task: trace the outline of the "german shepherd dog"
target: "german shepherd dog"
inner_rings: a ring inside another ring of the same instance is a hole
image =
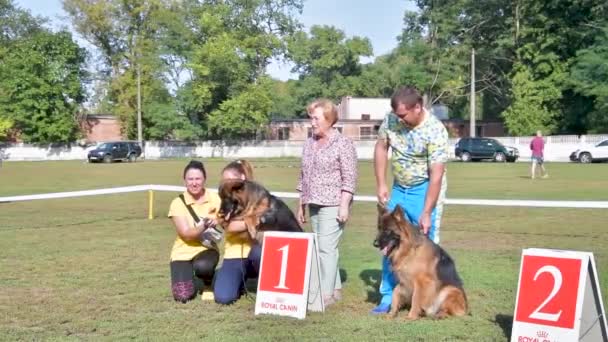
[[[219,189],[219,195],[221,199],[221,204],[218,213],[218,223],[223,226],[227,223],[234,219],[242,219],[245,223],[250,236],[259,240],[262,239],[258,232],[269,231],[278,231],[303,232],[293,213],[283,201],[273,195],[261,185],[255,182],[236,179],[223,181]]]
[[[468,313],[468,305],[462,282],[456,270],[455,263],[447,253],[439,246],[433,242],[418,229],[410,224],[405,217],[402,209],[398,206],[392,213],[388,211],[379,204],[378,233],[374,244],[391,262],[393,272],[399,282],[393,290],[391,308],[389,316],[394,319],[402,307],[407,306],[411,307],[406,319],[416,320],[422,315],[437,318],[444,318],[450,316],[462,316]]]

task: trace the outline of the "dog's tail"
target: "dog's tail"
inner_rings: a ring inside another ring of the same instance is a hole
[[[437,249],[438,255],[439,260],[436,267],[437,269],[437,273],[442,284],[443,285],[450,285],[458,288],[462,290],[463,288],[463,283],[461,279],[456,270],[456,267],[454,262],[447,252],[437,245],[435,245]]]

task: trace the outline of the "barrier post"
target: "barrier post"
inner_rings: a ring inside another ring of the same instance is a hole
[[[148,218],[149,220],[153,220],[154,218],[154,194],[153,190],[148,190]]]

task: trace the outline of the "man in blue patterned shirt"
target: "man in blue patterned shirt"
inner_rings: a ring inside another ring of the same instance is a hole
[[[418,90],[412,87],[405,87],[396,91],[391,99],[392,112],[387,114],[379,130],[374,152],[374,163],[378,201],[384,204],[390,212],[398,205],[403,209],[409,221],[420,228],[434,243],[439,243],[439,233],[440,223],[447,184],[445,172],[445,165],[448,159],[448,134],[442,122],[426,110],[423,105],[423,99]],[[371,311],[374,315],[388,312],[390,308],[392,291],[396,284],[387,256],[383,256],[382,267],[382,279],[379,291],[382,297],[380,304]],[[389,200],[386,182],[386,174],[389,146],[392,152],[391,163],[394,180]]]

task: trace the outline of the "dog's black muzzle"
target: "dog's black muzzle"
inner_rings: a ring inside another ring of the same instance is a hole
[[[373,242],[373,246],[381,250],[387,249],[386,251],[386,255],[390,255],[391,252],[399,245],[400,239],[399,235],[398,235],[392,231],[388,230],[384,230],[379,233],[377,237]]]

